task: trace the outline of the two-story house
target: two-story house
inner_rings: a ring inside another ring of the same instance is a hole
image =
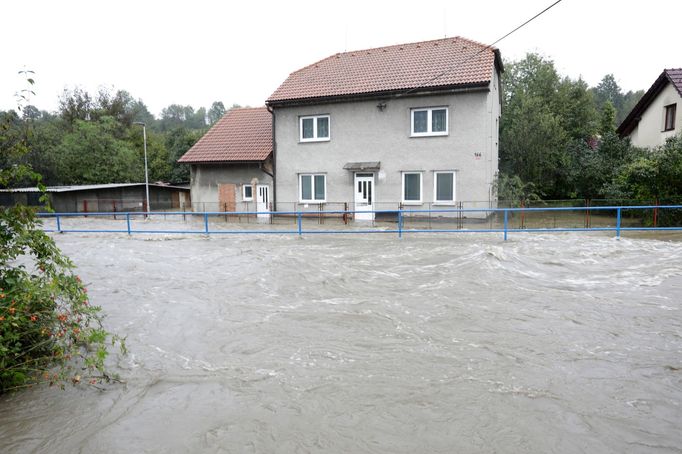
[[[292,73],[266,101],[267,108],[230,110],[179,162],[191,164],[191,190],[194,209],[228,211],[273,209],[279,211],[306,210],[358,210],[355,219],[374,219],[371,210],[394,210],[401,206],[414,209],[452,209],[462,202],[464,208],[487,208],[495,204],[493,185],[498,167],[498,134],[501,105],[500,75],[503,65],[497,49],[460,37],[456,37],[335,54]]]
[[[640,147],[656,147],[664,144],[666,139],[680,133],[682,129],[682,115],[678,115],[677,109],[682,103],[682,68],[678,69],[665,69],[650,88],[632,110],[618,128],[617,131],[621,137],[629,137],[633,145]]]
[[[452,208],[459,201],[467,201],[466,207],[487,207],[494,203],[493,184],[498,167],[498,133],[501,101],[500,74],[503,69],[499,50],[461,37],[339,53],[293,72],[265,102],[273,113],[274,129],[275,199],[277,209],[291,209],[295,201],[299,207],[314,209],[318,203],[338,209],[341,202],[350,202],[349,208],[355,210],[397,209],[400,205],[416,209]],[[372,219],[372,214],[358,213],[356,219]]]

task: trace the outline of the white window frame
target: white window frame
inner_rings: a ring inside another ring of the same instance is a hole
[[[433,171],[433,193],[434,205],[455,205],[456,201],[456,171],[449,170],[451,171]],[[452,200],[437,200],[437,179],[439,174],[452,174],[452,193],[453,197]]]
[[[326,187],[326,173],[301,173],[298,178],[299,182],[299,190],[298,188],[299,196],[299,202],[302,203],[313,204],[317,204],[326,203],[327,190]],[[315,195],[315,177],[320,176],[324,177],[324,199],[320,200],[314,199]],[[313,199],[303,199],[302,177],[309,176],[311,177],[311,194]]]
[[[330,115],[313,115],[309,116],[303,116],[299,117],[299,142],[316,142],[329,141],[331,134],[331,122]],[[317,129],[318,127],[318,118],[326,118],[328,122],[328,136],[319,138]],[[303,121],[307,119],[313,119],[313,138],[303,138]]]
[[[440,136],[445,136],[449,135],[449,108],[446,106],[437,106],[439,107],[416,108],[411,108],[410,118],[411,116],[410,136],[413,137]],[[440,131],[432,132],[432,112],[435,110],[445,110],[445,131]],[[427,111],[427,132],[415,132],[415,113]]]
[[[253,192],[254,194],[253,186],[249,184],[243,184],[242,187],[242,200],[245,201],[253,201]],[[247,187],[251,188],[251,197],[247,197],[246,194],[246,189]]]
[[[403,171],[401,179],[402,180],[401,191],[401,200],[403,205],[421,205],[423,202],[423,171]],[[419,200],[405,200],[405,189],[406,175],[410,175],[415,174],[419,175]]]

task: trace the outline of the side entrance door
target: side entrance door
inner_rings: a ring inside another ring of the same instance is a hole
[[[258,184],[256,189],[257,189],[256,209],[258,213],[257,216],[260,219],[270,219],[270,214],[262,212],[270,212],[269,185],[262,185]]]
[[[374,220],[374,185],[374,173],[356,173],[354,186],[355,196],[354,200],[355,220],[366,221]]]

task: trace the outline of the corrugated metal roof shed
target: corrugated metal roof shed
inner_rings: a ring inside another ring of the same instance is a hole
[[[111,183],[107,184],[80,185],[62,186],[53,186],[45,188],[47,193],[55,193],[79,191],[122,188],[127,187],[144,186],[146,183]],[[0,192],[27,193],[41,192],[37,187],[25,187],[23,188],[18,188],[0,189]],[[181,186],[150,183],[149,186],[151,187],[168,188],[180,190],[185,190],[189,191],[189,188]]]

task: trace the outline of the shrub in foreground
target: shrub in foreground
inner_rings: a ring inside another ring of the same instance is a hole
[[[6,391],[44,382],[63,387],[65,383],[88,383],[93,385],[109,381],[113,378],[104,370],[109,344],[118,344],[125,351],[122,339],[110,335],[103,329],[101,308],[90,304],[86,288],[74,271],[72,262],[62,254],[52,239],[39,228],[39,221],[30,207],[18,206],[0,209],[0,393]]]

